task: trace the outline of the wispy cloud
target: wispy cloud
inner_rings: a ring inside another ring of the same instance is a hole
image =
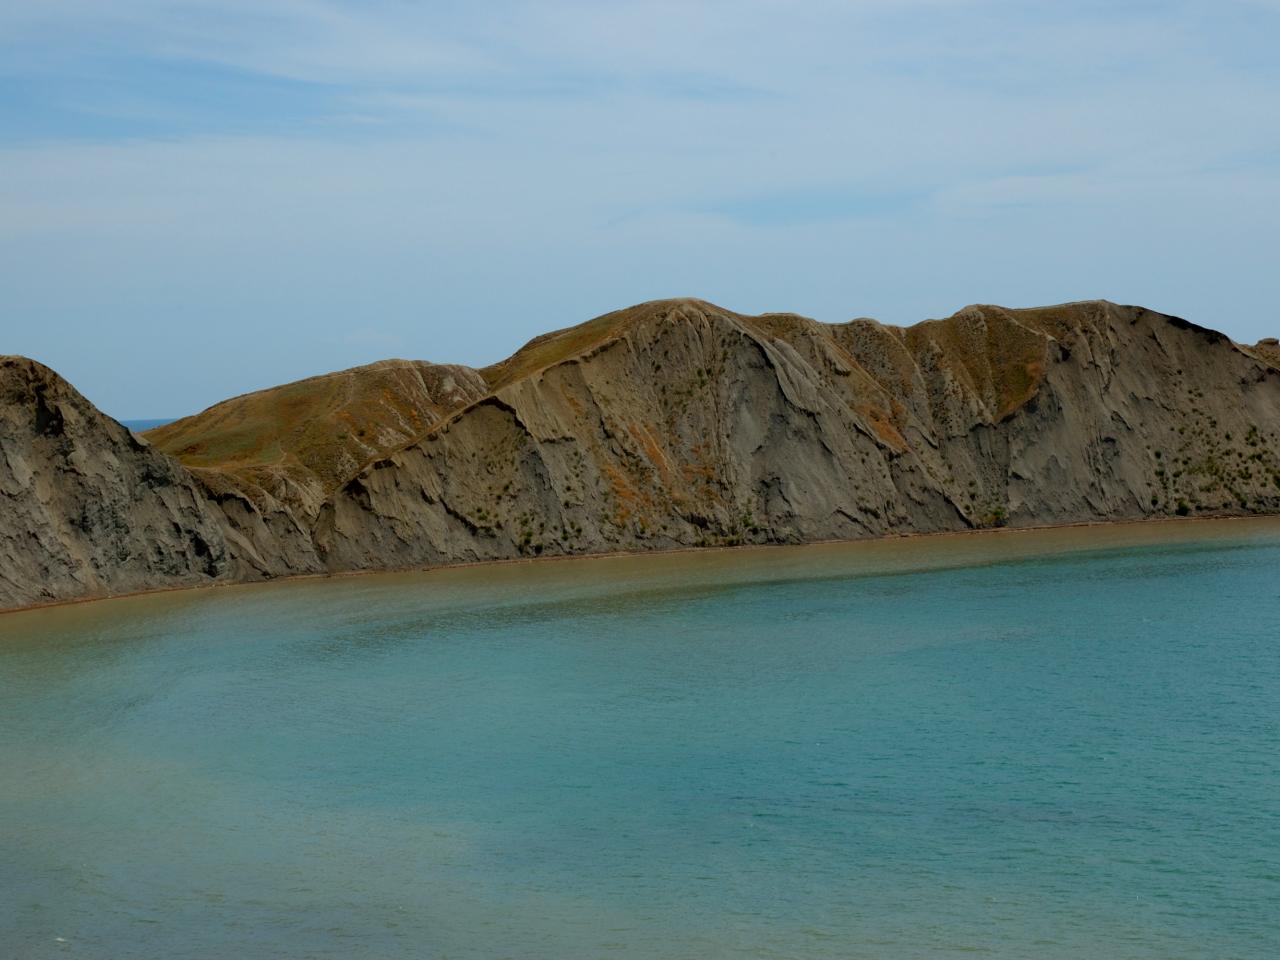
[[[328,0],[45,0],[0,6],[0,316],[23,318],[1,349],[27,351],[64,368],[120,414],[183,409],[286,376],[376,358],[374,341],[352,342],[347,329],[376,329],[429,359],[491,360],[533,334],[639,298],[693,292],[745,309],[794,308],[832,320],[866,312],[903,322],[977,300],[1038,301],[1101,295],[1162,305],[1248,337],[1274,331],[1274,283],[1259,251],[1273,247],[1280,178],[1280,76],[1269,42],[1280,30],[1280,7],[1263,1],[1047,4],[1014,0],[939,0],[630,2],[344,3]],[[186,350],[209,372],[147,384]],[[114,334],[125,339],[112,380],[98,373]],[[173,401],[145,403],[150,390],[172,393]]]

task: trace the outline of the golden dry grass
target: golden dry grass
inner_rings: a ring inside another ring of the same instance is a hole
[[[444,415],[477,398],[483,391],[474,387],[450,392],[447,369],[415,361],[386,361],[328,374],[228,399],[198,414],[146,432],[147,440],[190,467],[226,471],[261,486],[272,471],[302,478],[313,476],[326,488],[344,478],[353,468],[422,434]]]
[[[788,341],[800,348],[806,338],[823,338],[859,372],[862,366],[850,325],[829,326],[795,314],[740,315],[699,300],[683,299],[643,303],[536,337],[509,358],[479,371],[460,394],[444,396],[441,371],[458,370],[415,361],[388,361],[315,377],[226,400],[199,414],[147,432],[147,440],[195,470],[222,472],[256,486],[268,487],[272,478],[287,477],[330,490],[359,466],[420,438],[453,412],[483,396],[556,365],[584,357],[641,323],[697,321],[712,316],[730,317],[761,336]],[[960,383],[990,404],[996,417],[1006,417],[1034,396],[1046,367],[1045,335],[1066,337],[1097,313],[1098,303],[1018,310],[982,306],[901,330],[885,327],[883,336],[907,347],[902,356],[877,357],[880,366],[890,365],[895,372],[893,387],[909,388],[908,353],[918,359],[935,344],[942,349],[938,360]],[[896,447],[904,444],[897,422],[904,409],[867,415],[880,438]],[[858,406],[878,405],[875,382],[869,375],[858,378]],[[860,344],[881,354],[887,347],[871,337]]]

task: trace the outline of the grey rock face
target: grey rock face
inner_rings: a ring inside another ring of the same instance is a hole
[[[790,316],[745,318],[697,301],[680,301],[639,307],[587,350],[518,378],[398,453],[373,463],[340,488],[321,512],[315,540],[329,569],[344,570],[501,558],[749,542],[764,543],[1203,513],[1273,512],[1280,509],[1276,427],[1280,426],[1280,370],[1216,333],[1139,308],[1087,302],[1032,312],[973,306],[948,319],[901,330],[862,320],[833,327]]]
[[[222,528],[198,485],[182,466],[101,413],[51,369],[21,357],[0,357],[0,608],[174,586],[194,586],[229,578],[233,563]]]
[[[236,399],[168,429],[186,469],[100,414],[55,375],[31,361],[6,359],[2,379],[0,487],[0,606],[173,585],[482,560],[745,543],[775,543],[1120,519],[1280,512],[1280,354],[1268,340],[1250,348],[1177,318],[1099,301],[1020,311],[980,305],[903,330],[863,319],[832,326],[791,315],[743,316],[697,300],[648,303],[538,338],[511,358],[484,371],[403,363],[360,368]],[[306,404],[307,416],[274,415],[276,396]]]
[[[478,371],[463,366],[431,364],[419,361],[391,360],[335,372],[232,398],[192,416],[149,432],[147,438],[159,447],[183,459],[220,515],[240,580],[323,572],[325,568],[315,550],[311,534],[317,514],[333,490],[371,459],[414,440],[445,415],[485,396],[488,388]]]

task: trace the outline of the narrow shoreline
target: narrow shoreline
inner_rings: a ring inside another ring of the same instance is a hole
[[[298,574],[262,579],[155,588],[128,592],[50,601],[0,609],[0,616],[117,600],[185,592],[196,592],[393,574],[424,573],[450,570],[573,561],[611,560],[659,556],[771,550],[836,545],[874,544],[925,539],[957,539],[981,536],[999,536],[1073,529],[1171,526],[1232,521],[1280,521],[1280,513],[1222,514],[1191,517],[1152,517],[1118,520],[1095,520],[1008,527],[973,528],[964,530],[892,533],[871,537],[810,540],[791,543],[764,543],[676,547],[646,550],[622,550],[606,552],[492,559],[333,572]]]

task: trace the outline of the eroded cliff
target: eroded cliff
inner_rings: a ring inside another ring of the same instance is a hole
[[[203,489],[181,465],[103,414],[51,369],[23,357],[0,356],[0,608],[173,586],[193,586],[230,578],[235,566],[218,517],[206,499]]]
[[[1271,340],[1249,347],[1175,317],[1099,301],[1025,310],[973,305],[945,319],[900,329],[864,319],[830,326],[788,313],[747,317],[695,299],[647,303],[537,338],[507,360],[482,371],[393,360],[237,398],[147,435],[155,448],[130,436],[40,366],[14,359],[6,369],[3,550],[14,560],[0,605],[156,586],[530,556],[825,539],[1149,517],[1280,512],[1280,352]],[[34,386],[20,387],[19,369],[36,369],[74,416],[56,444]],[[100,499],[110,520],[71,522]]]
[[[158,448],[177,457],[190,470],[219,512],[242,577],[266,577],[319,572],[325,568],[314,547],[311,531],[325,499],[365,463],[419,437],[445,415],[486,395],[488,386],[478,372],[468,367],[402,360],[390,360],[327,374],[228,399],[198,414],[149,431],[145,438]]]
[[[643,305],[540,340],[485,374],[496,391],[398,452],[373,462],[336,491],[320,513],[315,540],[329,569],[744,542],[777,542],[1198,513],[1280,510],[1276,428],[1280,423],[1280,370],[1221,335],[1145,309],[1092,302],[1031,311],[979,306],[904,330],[865,320],[830,326],[791,315],[741,316],[697,300]]]

